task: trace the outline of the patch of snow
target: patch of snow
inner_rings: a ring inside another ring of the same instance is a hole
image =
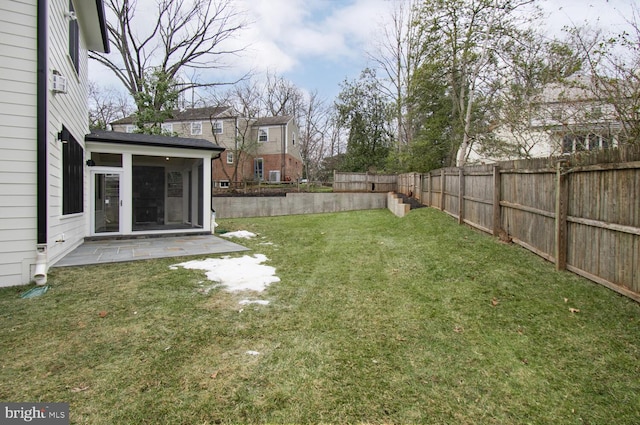
[[[270,242],[263,242],[259,243],[259,245],[274,245],[274,243]]]
[[[275,275],[276,268],[261,264],[268,260],[266,256],[262,254],[255,254],[253,257],[249,256],[245,256],[237,258],[224,257],[219,259],[214,259],[196,260],[173,265],[191,269],[204,270],[207,277],[209,280],[217,283],[207,288],[203,293],[207,293],[213,288],[220,286],[229,291],[243,291],[247,290],[258,291],[263,291],[269,284],[279,282],[280,278]]]
[[[238,303],[241,305],[257,304],[262,305],[268,305],[270,302],[267,300],[252,300],[244,299],[246,300],[242,300]]]
[[[251,355],[259,355],[260,353],[261,352],[250,350],[246,351],[246,354]]]
[[[256,236],[257,235],[253,233],[248,231],[240,230],[241,231],[230,232],[222,234],[221,235],[222,237],[231,238],[233,237],[238,238],[250,239]]]

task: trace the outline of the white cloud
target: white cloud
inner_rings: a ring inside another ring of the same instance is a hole
[[[346,57],[362,56],[366,45],[371,41],[373,32],[390,6],[388,1],[380,0],[359,0],[354,2],[325,0],[297,0],[251,1],[246,0],[240,3],[248,15],[249,27],[240,40],[251,46],[246,55],[250,62],[247,67],[259,70],[276,70],[282,73],[293,70],[306,61],[325,61],[338,62]]]
[[[367,64],[367,52],[374,52],[374,45],[384,21],[389,19],[390,11],[398,0],[232,0],[236,9],[246,11],[247,27],[230,42],[230,48],[248,47],[239,55],[227,58],[228,69],[213,69],[199,74],[201,81],[231,81],[251,70],[258,73],[268,70],[292,79],[301,88],[310,91],[319,88],[322,96],[335,91],[342,80],[354,78]],[[607,30],[618,31],[625,19],[632,17],[630,10],[634,0],[542,0],[542,5],[548,14],[547,25],[550,34],[559,34],[563,25],[581,24],[586,20]],[[91,79],[109,85],[120,85],[111,73],[103,70],[97,63],[91,62]],[[138,5],[145,13],[154,14],[154,0],[139,0]]]

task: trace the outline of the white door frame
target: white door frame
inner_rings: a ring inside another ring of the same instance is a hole
[[[123,197],[124,191],[124,173],[122,168],[102,167],[92,167],[90,170],[90,236],[107,235],[119,235],[123,234],[123,209],[124,201]],[[119,203],[118,208],[119,222],[118,231],[110,232],[96,232],[96,207],[95,203],[96,189],[95,185],[96,175],[100,175],[103,174],[117,174],[119,178]]]

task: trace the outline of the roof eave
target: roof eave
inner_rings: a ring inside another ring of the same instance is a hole
[[[103,0],[97,0],[93,1],[78,1],[74,2],[74,7],[75,11],[78,16],[78,20],[83,30],[88,50],[105,53],[109,53],[110,50],[106,17]]]
[[[211,146],[199,146],[195,145],[191,146],[181,146],[160,141],[155,142],[151,141],[125,140],[127,138],[119,139],[108,137],[104,137],[98,134],[92,133],[85,135],[85,142],[92,142],[119,145],[127,145],[143,147],[157,147],[187,150],[200,150],[221,153],[227,149],[217,145],[211,144]]]

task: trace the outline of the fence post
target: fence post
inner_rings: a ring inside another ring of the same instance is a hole
[[[445,211],[445,170],[443,167],[441,170],[441,178],[440,205],[440,210]]]
[[[501,229],[501,210],[500,206],[501,194],[501,180],[500,167],[496,165],[493,169],[493,227],[492,231],[494,236],[498,237]]]
[[[555,222],[555,254],[556,270],[565,270],[567,261],[567,224],[568,202],[568,188],[567,175],[563,173],[565,161],[561,159],[557,162],[556,177]]]
[[[459,214],[458,215],[458,223],[463,225],[464,221],[464,201],[465,187],[464,168],[460,166],[459,171],[459,179],[458,210]]]
[[[427,185],[428,199],[426,205],[430,207],[432,203],[432,188],[431,171],[429,171],[427,175],[428,181],[427,180]]]

